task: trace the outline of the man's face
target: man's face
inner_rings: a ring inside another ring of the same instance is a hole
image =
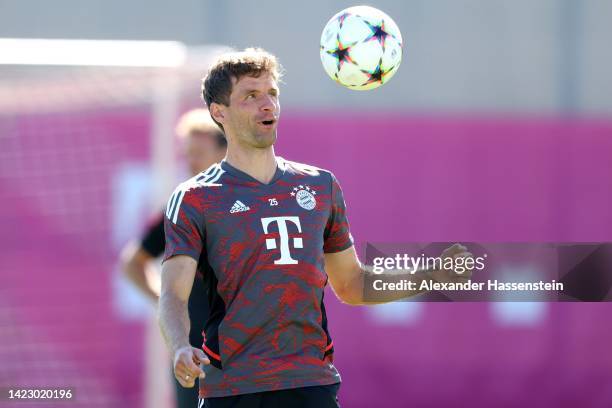
[[[184,139],[183,150],[188,167],[193,176],[205,170],[213,164],[222,160],[225,154],[225,149],[219,147],[216,140],[216,136],[213,131],[205,132],[193,131]]]
[[[238,80],[232,79],[233,86],[230,98],[230,105],[224,108],[226,120],[223,124],[225,129],[232,134],[238,143],[257,148],[266,148],[274,144],[277,136],[277,126],[280,113],[279,92],[277,83],[269,73],[262,73],[259,77],[245,76]]]

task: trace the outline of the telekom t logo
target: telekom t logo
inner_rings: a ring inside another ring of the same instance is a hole
[[[289,247],[289,237],[287,225],[288,222],[294,224],[297,228],[298,232],[301,233],[301,227],[299,217],[295,216],[296,217],[270,217],[262,218],[261,220],[264,232],[266,235],[268,232],[268,225],[273,222],[277,223],[278,230],[280,237],[280,252],[281,256],[280,259],[274,261],[274,264],[286,265],[289,264],[296,264],[299,262],[292,258]],[[277,248],[277,243],[275,238],[266,238],[266,247],[269,251]],[[302,238],[298,237],[293,239],[293,248],[299,249],[303,248],[303,243]]]

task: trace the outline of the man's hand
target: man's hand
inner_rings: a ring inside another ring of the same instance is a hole
[[[184,388],[192,388],[195,384],[195,378],[199,376],[200,380],[205,379],[205,374],[201,368],[200,364],[206,365],[211,363],[202,350],[189,346],[178,349],[175,354],[173,366],[176,379]]]
[[[162,287],[158,310],[160,327],[168,348],[174,355],[173,367],[176,378],[183,387],[193,387],[195,383],[195,377],[204,374],[197,363],[209,364],[209,362],[202,350],[190,347],[188,338],[190,324],[188,313],[188,300],[192,287],[198,262],[189,256],[179,255],[166,260],[162,266]]]
[[[442,270],[435,270],[430,273],[431,278],[438,282],[454,282],[459,283],[466,282],[471,278],[472,274],[473,266],[469,268],[464,266],[462,267],[466,270],[461,273],[456,272],[453,270],[440,269]],[[440,257],[444,262],[446,258],[451,258],[455,259],[464,258],[473,258],[473,255],[468,251],[466,247],[457,243],[443,251]]]

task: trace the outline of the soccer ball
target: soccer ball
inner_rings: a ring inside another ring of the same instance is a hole
[[[321,39],[320,55],[324,69],[331,78],[340,84],[354,90],[367,90],[376,88],[387,82],[398,70],[402,57],[402,38],[399,28],[390,17],[378,9],[367,6],[356,6],[342,10],[331,18],[324,28]]]

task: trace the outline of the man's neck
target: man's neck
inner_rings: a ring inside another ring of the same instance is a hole
[[[268,184],[273,179],[277,166],[273,145],[268,148],[262,149],[250,149],[246,151],[242,149],[234,149],[228,148],[225,159],[227,163],[264,184]]]

